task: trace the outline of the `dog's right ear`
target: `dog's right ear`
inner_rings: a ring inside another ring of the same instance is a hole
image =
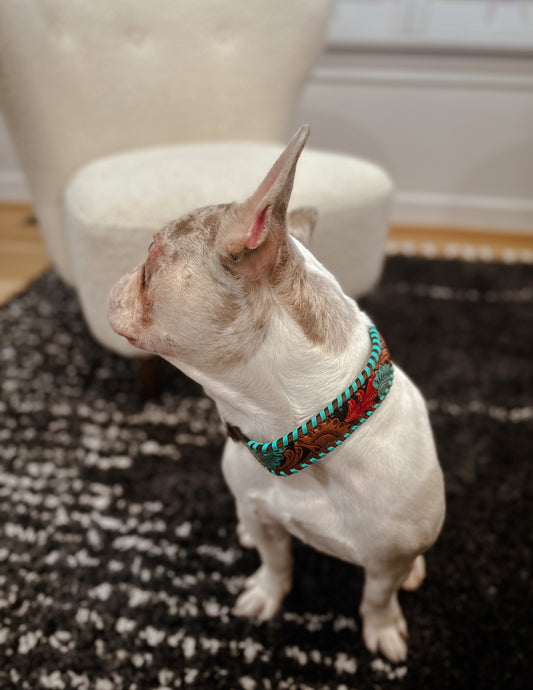
[[[255,281],[267,275],[277,260],[280,248],[287,235],[287,210],[293,185],[297,162],[309,135],[309,127],[305,124],[295,135],[252,196],[236,209],[230,224],[221,230],[217,239],[217,248],[222,257],[229,257],[233,260],[235,268],[246,280]]]

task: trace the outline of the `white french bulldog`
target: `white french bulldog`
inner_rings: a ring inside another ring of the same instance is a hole
[[[258,548],[262,565],[247,581],[234,612],[267,620],[275,615],[292,584],[291,536],[295,536],[323,552],[365,567],[365,582],[360,609],[365,645],[396,663],[406,658],[407,627],[397,597],[398,588],[416,589],[425,577],[424,552],[436,541],[445,513],[444,488],[425,403],[419,391],[401,370],[392,366],[385,346],[366,315],[342,291],[337,281],[305,247],[316,221],[316,212],[310,208],[287,212],[297,162],[310,131],[306,125],[298,131],[257,190],[247,201],[201,208],[164,227],[154,238],[146,262],[123,277],[110,292],[109,316],[112,327],[137,347],[160,355],[201,384],[214,401],[230,432],[223,454],[223,474],[236,500],[241,544]]]

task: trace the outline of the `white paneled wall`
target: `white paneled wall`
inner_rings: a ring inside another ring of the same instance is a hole
[[[312,145],[352,153],[378,162],[391,174],[398,189],[393,219],[397,222],[533,231],[533,57],[411,54],[392,52],[357,52],[350,50],[327,53],[323,58],[304,94],[294,124],[307,121],[312,125]]]
[[[533,231],[533,0],[336,0],[329,33],[329,47],[306,90],[294,122],[309,121],[313,128],[313,144],[375,159],[389,171],[398,187],[393,219],[397,222]]]

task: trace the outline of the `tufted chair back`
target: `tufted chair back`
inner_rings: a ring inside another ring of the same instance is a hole
[[[61,208],[64,186],[76,170],[94,158],[131,148],[181,142],[237,139],[265,141],[284,140],[293,106],[323,41],[329,0],[112,0],[0,0],[0,93],[6,120],[28,181],[47,247],[62,277],[73,282]]]

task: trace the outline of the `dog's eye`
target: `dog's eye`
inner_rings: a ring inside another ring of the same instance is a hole
[[[152,241],[149,246],[148,251],[148,253],[150,253],[154,246],[155,242],[153,241]]]

